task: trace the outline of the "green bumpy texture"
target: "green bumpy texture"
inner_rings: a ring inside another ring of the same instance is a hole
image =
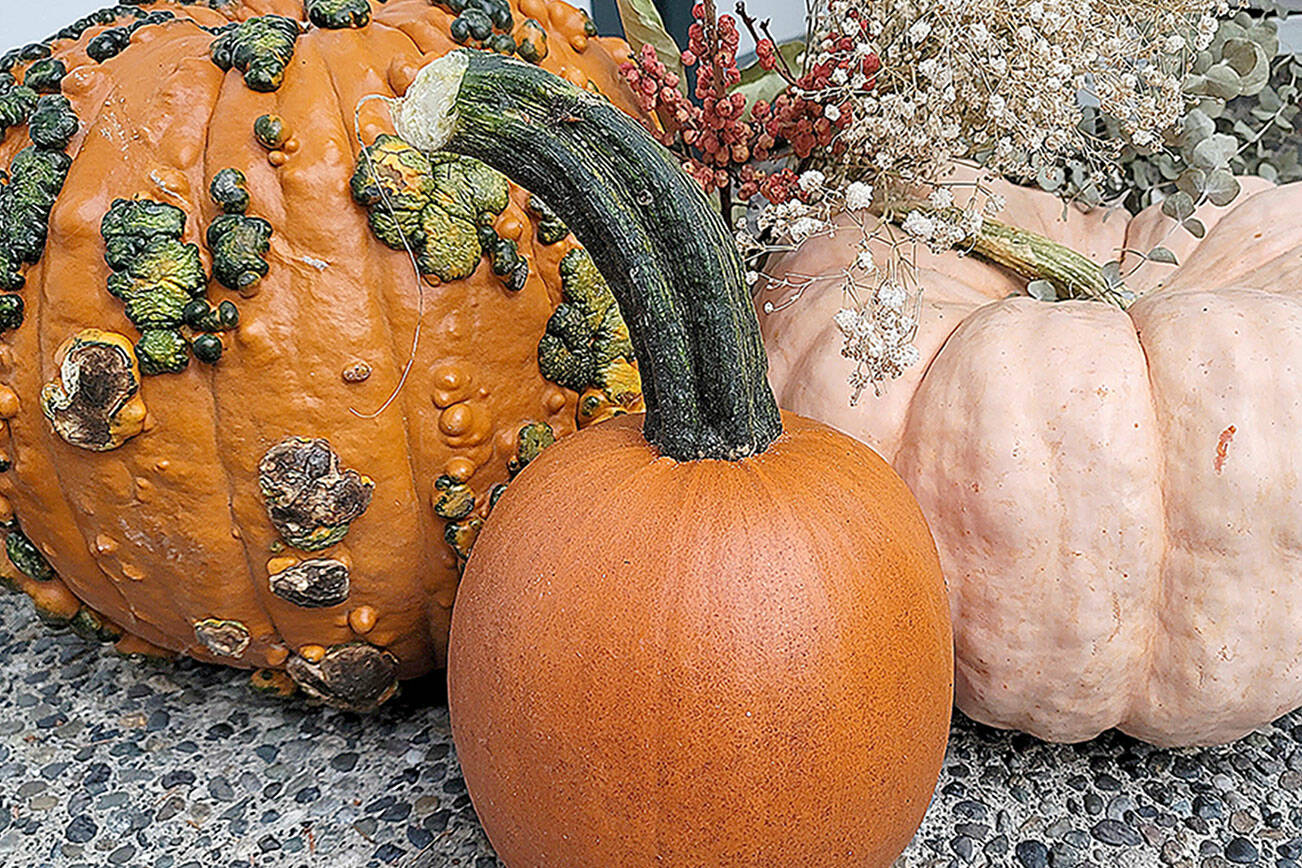
[[[189,365],[190,345],[180,331],[181,325],[194,318],[193,310],[197,301],[207,312],[206,289],[208,279],[203,267],[198,246],[182,242],[186,221],[186,214],[175,206],[149,200],[119,200],[115,201],[100,224],[106,247],[105,259],[115,272],[108,279],[108,291],[123,301],[127,315],[143,335],[135,347],[142,374],[153,375],[181,372]]]
[[[182,323],[184,309],[187,303],[204,295],[207,281],[197,247],[174,239],[158,238],[144,248],[125,270],[116,272],[108,278],[108,291],[123,301],[127,315],[139,329],[156,328],[175,328]]]
[[[15,87],[11,83],[7,89],[0,89],[0,141],[4,138],[9,128],[25,124],[36,106],[39,96],[35,91],[28,87],[20,85]]]
[[[189,346],[180,332],[174,329],[145,329],[136,345],[135,350],[142,374],[149,376],[182,372],[189,364]]]
[[[227,214],[242,214],[246,212],[251,202],[246,176],[239,169],[227,168],[217,172],[210,185],[210,193],[214,201]]]
[[[633,351],[628,330],[610,289],[585,250],[575,249],[565,256],[560,267],[564,299],[549,321],[538,348],[540,371],[545,378],[573,391],[582,392],[589,387],[605,387],[604,373],[610,363],[621,358],[633,360]]]
[[[119,199],[114,202],[101,222],[101,232],[106,244],[105,260],[115,270],[124,270],[148,246],[157,239],[181,239],[186,223],[186,213],[175,206],[150,200],[131,200]]]
[[[327,29],[363,28],[370,22],[371,10],[368,0],[305,0],[305,6],[308,17],[313,25]]]
[[[528,203],[528,208],[538,219],[537,236],[539,241],[546,245],[558,243],[569,235],[569,228],[550,208],[543,200],[536,196],[531,196]]]
[[[65,149],[79,129],[79,120],[65,96],[55,94],[40,97],[30,117],[29,124],[29,135],[33,143],[41,148],[60,150]]]
[[[214,220],[207,231],[207,243],[212,253],[214,277],[223,285],[233,290],[246,290],[265,277],[269,270],[265,256],[268,251],[273,230],[271,224],[265,220],[240,214],[223,214]]]
[[[22,297],[17,295],[0,295],[0,332],[8,331],[19,327],[24,320],[25,312],[25,307]]]
[[[402,251],[409,244],[423,274],[432,275],[444,282],[467,278],[475,272],[485,251],[479,229],[490,226],[509,204],[509,185],[504,176],[475,159],[449,154],[425,155],[396,136],[382,135],[363,151],[350,184],[354,200],[368,208],[370,226],[377,237],[390,248]]]
[[[24,85],[36,92],[46,94],[58,93],[61,89],[62,81],[67,73],[66,65],[62,60],[54,58],[46,58],[30,65],[24,76]]]
[[[100,227],[106,243],[106,259],[115,272],[108,279],[109,292],[124,301],[127,315],[139,329],[174,329],[182,323],[184,309],[187,303],[204,295],[207,281],[197,246],[181,242],[186,216],[179,208],[159,202],[117,200],[103,219]]]
[[[261,92],[271,92],[277,90],[283,82],[285,72],[293,56],[300,31],[298,22],[280,15],[265,15],[234,24],[223,29],[211,45],[210,55],[214,63],[223,70],[238,69],[243,73],[246,84],[250,89]]]
[[[19,290],[25,282],[21,269],[23,265],[36,263],[43,254],[48,234],[49,216],[71,165],[71,159],[61,151],[27,147],[15,157],[10,167],[7,182],[0,172],[0,289]]]
[[[41,552],[20,529],[15,528],[9,531],[5,543],[6,554],[14,567],[23,574],[36,581],[49,581],[55,577],[55,572]]]

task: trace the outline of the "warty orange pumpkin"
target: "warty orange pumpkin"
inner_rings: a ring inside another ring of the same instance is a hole
[[[918,497],[934,531],[948,583],[955,631],[958,707],[976,720],[1058,741],[1084,741],[1111,727],[1164,746],[1220,743],[1238,738],[1302,704],[1302,546],[1296,529],[1302,512],[1296,444],[1302,434],[1302,316],[1297,287],[1302,185],[1276,188],[1259,179],[1243,179],[1244,196],[1228,208],[1208,205],[1198,212],[1208,231],[1201,240],[1173,225],[1156,206],[1135,217],[1067,209],[1051,194],[1005,184],[999,188],[1009,204],[999,218],[1018,227],[1030,274],[1037,257],[1075,251],[1098,265],[1122,254],[1127,286],[1140,297],[1127,310],[1097,301],[1040,301],[1027,296],[1025,278],[973,255],[919,253],[918,280],[924,291],[916,342],[922,362],[851,407],[846,360],[832,318],[843,299],[833,280],[762,319],[780,401],[864,440],[890,459]],[[836,275],[857,256],[860,231],[848,226],[770,264],[771,275]],[[771,283],[758,302],[780,307],[788,292]],[[1162,243],[1180,264],[1137,258]]]
[[[903,850],[929,803],[944,752],[952,697],[952,654],[943,584],[927,525],[906,486],[873,451],[824,425],[779,412],[767,382],[765,353],[731,233],[692,180],[633,120],[592,95],[529,65],[481,53],[458,51],[426,66],[395,111],[403,137],[427,151],[451,150],[483,160],[551,199],[604,272],[626,317],[643,378],[647,411],[587,429],[545,451],[505,492],[471,555],[454,612],[449,655],[449,697],[454,738],[473,804],[500,858],[508,865],[607,868],[611,866],[887,866]]]
[[[182,652],[207,661],[287,671],[310,694],[343,707],[368,708],[392,694],[395,682],[443,664],[451,606],[461,568],[495,491],[543,445],[589,421],[639,407],[637,371],[616,309],[595,325],[585,317],[611,297],[591,261],[545,204],[474,159],[420,153],[394,136],[381,107],[363,96],[402,93],[423,63],[462,44],[519,55],[630,108],[617,68],[627,46],[596,37],[587,16],[559,0],[390,0],[231,0],[118,6],[87,17],[45,42],[12,51],[0,63],[0,399],[0,513],[8,556],[0,567],[48,615],[131,650]]]

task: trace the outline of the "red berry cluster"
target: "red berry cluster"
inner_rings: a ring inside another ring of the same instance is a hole
[[[788,146],[802,161],[819,149],[835,154],[840,146],[836,136],[852,121],[852,106],[848,98],[832,104],[818,100],[818,94],[834,93],[833,74],[840,67],[849,73],[854,61],[854,39],[834,33],[834,51],[798,78],[788,71],[771,37],[760,38],[741,4],[738,9],[756,41],[758,62],[764,70],[780,69],[789,86],[771,103],[760,99],[748,107],[745,95],[728,91],[742,79],[736,61],[740,35],[733,15],[717,16],[712,0],[695,3],[688,47],[682,54],[683,66],[696,68],[695,103],[682,94],[679,77],[668,70],[649,43],[620,69],[648,114],[656,113],[662,127],[651,130],[662,143],[678,152],[689,171],[706,190],[734,191],[743,202],[760,193],[771,202],[784,202],[801,195],[796,174],[788,169],[770,174],[753,165],[773,158]],[[868,56],[874,65],[869,76],[879,68],[875,55]]]

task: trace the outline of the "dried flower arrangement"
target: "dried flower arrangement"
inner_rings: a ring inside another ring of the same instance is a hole
[[[1298,76],[1302,66],[1280,51],[1276,27],[1262,12],[1232,9],[1226,0],[1041,0],[1012,4],[996,0],[808,0],[806,39],[782,45],[739,2],[735,16],[718,12],[712,0],[695,3],[687,50],[678,53],[647,0],[621,0],[621,12],[638,52],[622,69],[647,110],[658,118],[657,136],[719,203],[759,281],[765,256],[833,230],[833,218],[847,218],[863,233],[859,258],[840,275],[785,275],[791,305],[815,282],[840,281],[846,305],[835,319],[857,368],[851,378],[852,398],[899,375],[918,359],[913,344],[920,294],[912,275],[917,248],[980,250],[982,233],[998,232],[1002,202],[989,183],[1004,177],[1058,194],[1067,206],[1141,208],[1160,200],[1174,228],[1198,234],[1204,229],[1191,214],[1203,201],[1226,205],[1238,195],[1237,173],[1283,181],[1298,177]],[[1103,266],[1102,280],[1071,285],[1037,279],[1028,289],[1038,297],[1094,297],[1125,306],[1132,299],[1117,261]],[[757,59],[751,68],[738,68],[739,22],[755,38]],[[872,241],[886,241],[891,257],[881,262],[870,250]],[[956,180],[956,166],[975,168],[975,179]],[[1163,261],[1169,250],[1130,251]],[[686,91],[688,69],[695,69],[694,100]]]

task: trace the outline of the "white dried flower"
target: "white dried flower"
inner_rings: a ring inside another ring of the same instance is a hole
[[[844,193],[846,209],[852,211],[866,210],[871,207],[874,193],[873,186],[860,181],[854,181],[847,186]]]
[[[801,190],[805,192],[814,192],[822,189],[826,180],[824,173],[815,169],[804,171],[799,177],[798,184]]]
[[[923,240],[929,239],[935,234],[936,224],[934,218],[919,210],[915,210],[910,212],[901,225],[903,231],[910,235]]]

